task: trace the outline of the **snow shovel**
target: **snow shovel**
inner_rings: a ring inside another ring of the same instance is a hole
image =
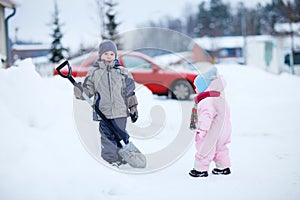
[[[67,78],[74,86],[79,88],[81,90],[83,98],[88,102],[95,111],[107,125],[109,128],[113,133],[122,146],[122,147],[118,152],[119,154],[131,167],[136,168],[145,168],[146,166],[146,158],[132,142],[130,142],[126,144],[125,143],[121,138],[116,128],[111,121],[111,120],[107,119],[105,115],[101,112],[98,106],[94,104],[92,100],[86,95],[82,88],[81,84],[77,83],[72,76],[72,69],[68,61],[66,60],[56,68],[58,74],[64,78]],[[61,72],[61,69],[65,67],[67,64],[68,70],[66,74]]]

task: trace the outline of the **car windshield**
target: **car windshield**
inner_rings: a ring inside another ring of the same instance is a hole
[[[74,58],[68,61],[72,64],[70,65],[80,65],[84,62],[92,58],[93,60],[97,58],[98,57],[94,55],[96,55],[95,52],[90,52]]]
[[[148,69],[152,67],[152,64],[143,59],[139,57],[127,55],[123,55],[125,56],[122,56],[122,59],[124,63],[125,67],[130,69],[133,68],[143,68]]]

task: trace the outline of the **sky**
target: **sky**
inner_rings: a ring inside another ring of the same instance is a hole
[[[100,30],[98,28],[99,21],[95,4],[95,0],[77,0],[75,4],[73,0],[64,0],[62,1],[57,1],[60,12],[60,19],[63,24],[62,30],[64,37],[62,41],[63,45],[75,50],[79,48],[81,44],[85,46],[93,45],[97,46],[99,41],[99,34]],[[117,9],[117,20],[121,23],[117,30],[121,33],[132,30],[138,25],[151,20],[156,20],[163,16],[181,17],[186,15],[186,11],[191,12],[195,12],[197,4],[202,1],[196,0],[153,0],[149,1],[131,0],[118,1]],[[54,9],[54,0],[45,0],[41,1],[33,0],[16,0],[20,3],[17,8],[16,15],[10,19],[9,24],[10,27],[9,32],[11,38],[15,39],[28,40],[49,43],[51,42],[51,30],[50,26]],[[251,6],[256,5],[257,2],[268,2],[271,0],[254,0],[244,2],[246,6]],[[233,5],[240,0],[224,0],[224,2],[229,2]],[[11,12],[8,8],[6,15],[7,15]]]

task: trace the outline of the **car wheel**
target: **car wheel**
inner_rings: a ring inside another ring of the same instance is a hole
[[[193,92],[193,89],[191,85],[188,81],[184,80],[177,80],[172,86],[170,91],[169,89],[169,92],[168,96],[174,99],[182,100],[186,100],[190,98],[190,96]]]

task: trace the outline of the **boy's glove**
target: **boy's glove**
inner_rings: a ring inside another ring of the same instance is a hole
[[[131,95],[133,96],[130,96],[127,98],[128,106],[130,110],[130,114],[131,120],[133,123],[137,121],[138,117],[137,105],[138,105],[137,99],[135,95]]]
[[[137,121],[138,117],[138,113],[137,106],[134,106],[130,108],[130,115],[132,123],[135,123]]]

